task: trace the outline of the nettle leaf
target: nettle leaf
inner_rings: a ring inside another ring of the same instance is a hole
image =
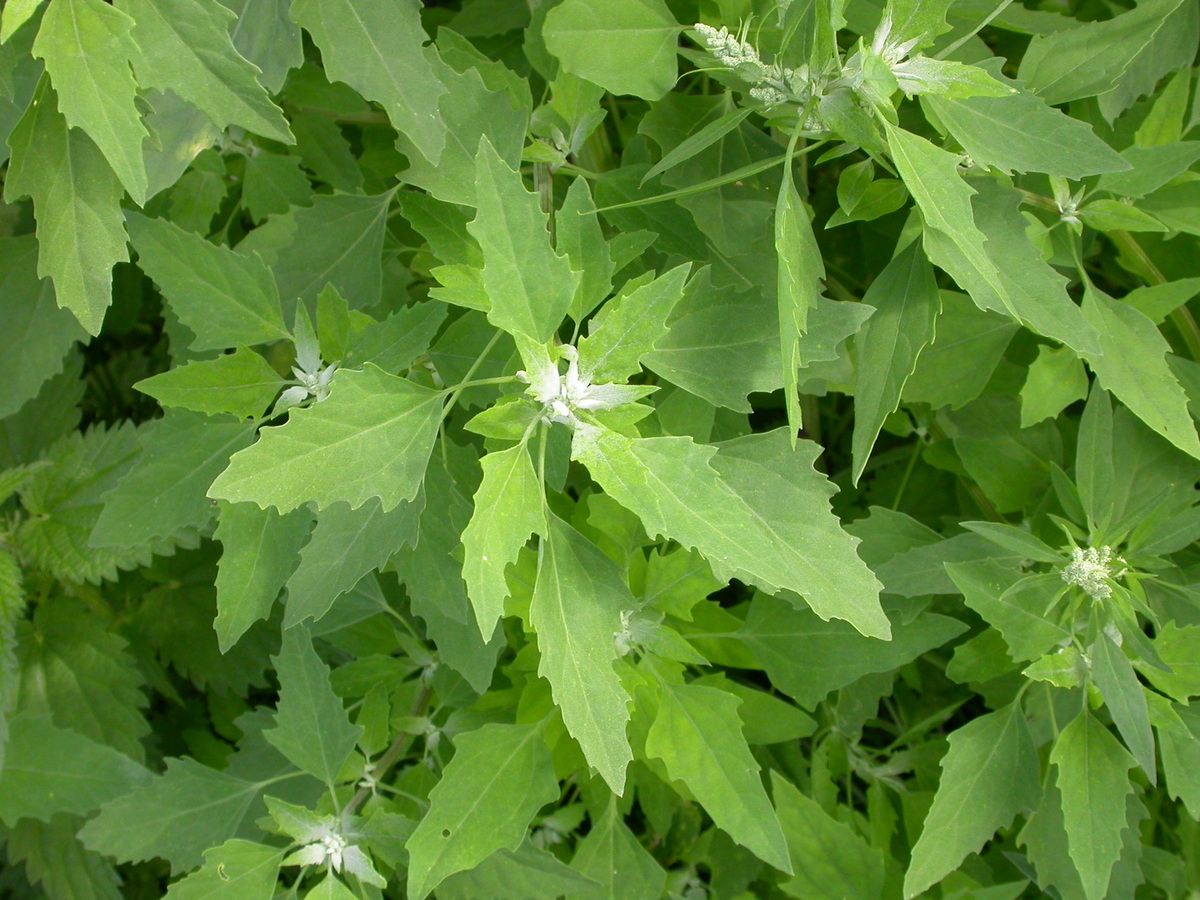
[[[32,198],[39,227],[38,275],[53,279],[58,305],[70,310],[89,334],[98,334],[111,301],[113,264],[129,260],[120,203],[124,188],[95,143],[80,129],[71,129],[57,107],[58,99],[48,80],[43,77],[26,111],[7,139],[12,152],[3,195],[9,203],[26,194]]]
[[[414,500],[401,502],[394,509],[384,512],[379,501],[373,497],[357,509],[339,501],[319,511],[311,539],[300,552],[300,563],[286,583],[288,593],[284,624],[287,629],[309,618],[319,620],[326,614],[340,595],[350,590],[369,572],[384,565],[391,556],[402,548],[417,543],[418,521],[425,503],[424,496],[419,494]]]
[[[140,52],[131,35],[134,19],[101,0],[78,0],[70,3],[51,3],[43,17],[33,49],[34,56],[43,59],[58,96],[59,108],[70,126],[81,128],[96,143],[136,203],[143,206],[148,196],[148,178],[142,152],[142,140],[149,135],[135,103],[137,88],[129,62]]]
[[[275,718],[275,727],[264,732],[265,738],[291,762],[331,786],[363,733],[361,726],[351,724],[341,701],[334,693],[329,680],[329,670],[315,652],[310,635],[304,626],[295,626],[284,631],[283,644],[280,654],[273,658],[280,682],[280,695]]]
[[[446,126],[439,112],[439,100],[447,91],[422,48],[427,39],[420,20],[420,4],[415,0],[388,0],[378,3],[361,4],[350,0],[296,0],[291,7],[296,22],[308,31],[322,52],[322,61],[329,79],[347,83],[367,99],[381,103],[395,129],[405,135],[429,162],[437,165],[446,142]]]
[[[131,212],[127,218],[131,241],[139,255],[139,265],[159,286],[173,311],[195,336],[190,349],[197,351],[263,343],[291,337],[284,324],[278,293],[271,272],[257,255],[244,255],[215,244],[164,219],[151,219]]]
[[[630,699],[613,665],[619,656],[614,637],[623,628],[622,613],[634,610],[634,600],[618,568],[598,547],[558,517],[551,514],[540,550],[537,579],[529,610],[529,622],[537,635],[540,658],[538,673],[550,682],[553,698],[560,709],[566,729],[578,741],[589,764],[597,769],[616,795],[624,792],[626,768],[633,755],[625,733]]]
[[[204,495],[212,481],[227,465],[232,454],[249,445],[254,438],[255,424],[210,419],[200,414],[173,409],[163,417],[139,428],[140,457],[119,483],[101,498],[104,506],[89,538],[89,544],[104,547],[131,548],[169,539],[204,527],[214,515],[213,503]]]
[[[441,393],[384,372],[369,363],[361,371],[338,370],[329,397],[307,408],[290,410],[287,424],[262,429],[258,442],[233,456],[228,467],[210,486],[208,496],[233,501],[250,501],[286,512],[310,501],[323,508],[342,500],[355,509],[374,496],[380,499],[384,513],[416,497],[436,437],[442,409]]]
[[[541,211],[537,196],[525,190],[519,175],[508,167],[487,138],[482,137],[476,157],[476,217],[468,226],[469,232],[479,243],[483,257],[482,284],[491,303],[487,318],[494,324],[512,334],[522,334],[540,343],[550,341],[572,303],[579,279],[566,257],[557,255],[550,245],[546,215]]]
[[[907,897],[916,896],[954,871],[969,853],[977,852],[996,830],[1008,826],[1017,814],[1036,808],[1039,801],[1040,766],[1019,700],[998,711],[978,717],[949,735],[950,749],[941,762],[942,772],[939,788],[926,819],[905,878],[904,891]]]
[[[201,869],[172,884],[165,895],[165,900],[270,900],[274,894],[280,866],[286,850],[238,839],[234,839],[205,852],[205,864]]]
[[[33,235],[0,240],[0,314],[13,345],[22,348],[20,353],[7,354],[0,362],[0,380],[6,387],[0,399],[0,418],[10,415],[35,396],[47,380],[62,371],[69,351],[76,341],[84,340],[87,334],[68,311],[57,306],[52,281],[39,278],[37,270],[38,244]]]
[[[897,254],[872,283],[862,301],[875,307],[876,313],[863,324],[856,337],[857,358],[855,390],[855,413],[852,445],[854,482],[861,477],[884,420],[898,408],[905,383],[915,369],[918,356],[934,337],[941,300],[933,271],[918,241],[914,242]]]
[[[282,112],[271,100],[257,78],[259,70],[236,51],[229,33],[229,26],[236,18],[235,13],[214,0],[120,0],[117,7],[136,22],[133,33],[138,50],[133,63],[139,86],[172,92],[200,109],[220,128],[236,125],[262,136],[288,144],[295,142]]]
[[[746,744],[737,710],[742,701],[725,691],[693,684],[673,685],[663,684],[658,712],[645,740],[646,755],[662,760],[671,779],[682,782],[718,825],[734,839],[764,861],[790,875],[792,871],[783,831],[758,774],[759,767]]]
[[[225,354],[209,360],[192,361],[183,366],[138,382],[137,389],[152,397],[165,407],[180,407],[209,415],[232,414],[240,418],[253,418],[263,415],[285,385],[284,380],[261,355],[245,347],[239,347],[231,354]]]
[[[650,100],[660,99],[674,86],[676,78],[676,43],[680,28],[663,0],[567,0],[546,14],[542,34],[548,50],[557,57],[566,71],[595,83],[615,94],[631,94]]]
[[[1089,711],[1085,710],[1064,728],[1055,742],[1049,758],[1056,770],[1056,784],[1062,796],[1062,812],[1071,857],[1079,873],[1087,900],[1101,900],[1106,896],[1113,867],[1122,853],[1121,833],[1126,823],[1125,797],[1134,790],[1127,773],[1137,763],[1104,726]]]
[[[12,828],[20,817],[30,817],[48,822],[57,813],[86,814],[115,797],[146,783],[151,775],[144,767],[111,747],[93,741],[76,732],[57,727],[49,717],[21,713],[10,719],[7,745],[0,775],[0,820]]]
[[[502,451],[494,451],[482,457],[483,478],[474,496],[474,510],[462,536],[464,554],[462,573],[481,634],[489,636],[504,610],[504,601],[509,593],[505,577],[506,566],[514,562],[532,534],[546,534],[543,488],[535,472],[526,445],[522,444]]]
[[[252,503],[221,503],[214,539],[221,542],[223,549],[215,582],[218,614],[214,623],[221,652],[227,652],[256,620],[267,618],[278,594],[299,563],[298,552],[309,536],[313,518],[307,509],[301,508],[281,516],[273,507],[261,508]]]
[[[821,616],[844,618],[864,633],[887,638],[891,627],[878,602],[879,583],[854,552],[855,542],[828,512],[829,484],[811,468],[817,448],[806,443],[796,451],[789,450],[785,431],[757,435],[716,447],[695,444],[690,437],[631,438],[599,428],[577,427],[572,453],[613,498],[640,516],[649,533],[666,535],[705,554],[719,578],[737,577],[773,594],[784,588],[796,592]]]
[[[645,284],[640,285],[610,302],[591,320],[588,336],[578,342],[580,376],[594,383],[624,382],[639,372],[642,358],[654,350],[658,341],[667,333],[667,320],[682,295],[691,264],[683,264]]]
[[[408,900],[423,900],[449,875],[474,868],[497,850],[515,851],[524,841],[529,824],[540,807],[559,798],[559,789],[541,723],[529,725],[492,723],[459,735],[455,740],[455,755],[430,793],[428,810],[405,845],[409,853]]]
[[[907,663],[963,633],[967,627],[956,619],[931,613],[922,613],[910,622],[893,622],[890,640],[884,641],[865,636],[845,622],[824,621],[808,610],[798,609],[777,597],[757,596],[752,604],[744,627],[736,634],[770,675],[772,682],[804,707],[812,709],[831,691],[844,687],[871,673],[888,671]],[[797,646],[804,646],[804,654],[796,654]]]

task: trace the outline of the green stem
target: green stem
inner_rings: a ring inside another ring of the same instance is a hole
[[[443,421],[454,406],[465,387],[478,386],[470,380],[499,340],[502,333],[498,329],[471,365],[465,374],[463,382],[452,388],[446,389],[450,394],[442,414]]]
[[[1155,286],[1167,283],[1169,279],[1163,274],[1134,236],[1126,231],[1108,232],[1109,238],[1121,249],[1130,255],[1144,268],[1149,285]],[[1200,361],[1200,327],[1186,305],[1177,308],[1169,314],[1169,318],[1186,346],[1193,361]]]
[[[405,756],[414,738],[413,734],[403,733],[398,735],[373,768],[372,773],[376,781],[382,781],[392,766]],[[409,718],[417,718],[423,714],[433,692],[432,684],[426,684],[418,694],[409,712]],[[359,789],[347,804],[342,812],[344,817],[352,815],[371,797],[373,792],[371,787],[367,786]]]
[[[1012,0],[1002,0],[997,7],[970,31],[936,54],[934,58],[939,60],[944,59],[973,37],[998,16],[1011,4]]]

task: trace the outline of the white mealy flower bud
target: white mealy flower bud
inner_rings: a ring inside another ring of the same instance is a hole
[[[1085,549],[1073,548],[1071,562],[1064,566],[1061,572],[1062,581],[1081,587],[1093,600],[1107,600],[1112,594],[1112,587],[1108,582],[1109,578],[1118,577],[1120,573],[1114,573],[1115,564],[1124,562],[1118,557],[1114,557],[1111,548],[1106,546],[1098,548],[1090,547]]]

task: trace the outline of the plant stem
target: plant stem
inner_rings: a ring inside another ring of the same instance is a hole
[[[470,381],[470,380],[499,340],[502,333],[498,329],[465,373],[463,382],[449,390],[450,396],[444,408],[442,416],[443,421],[457,401],[460,394],[467,387],[479,385]]]
[[[399,734],[373,767],[372,773],[377,781],[382,781],[393,765],[405,756],[414,737],[411,733]],[[369,786],[360,788],[346,805],[343,811],[343,817],[352,815],[373,795],[373,789]],[[431,684],[426,684],[418,694],[410,710],[409,717],[416,718],[422,715],[432,695],[433,689]]]
[[[1148,283],[1153,286],[1164,284],[1169,281],[1149,256],[1134,236],[1126,231],[1108,232],[1109,238],[1122,250],[1130,255],[1144,268]],[[1169,314],[1169,318],[1187,347],[1189,354],[1194,361],[1200,361],[1200,327],[1186,305],[1177,308]]]

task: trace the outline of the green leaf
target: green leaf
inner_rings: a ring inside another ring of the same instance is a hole
[[[559,706],[567,729],[580,745],[588,764],[596,768],[615,794],[624,792],[626,768],[633,755],[625,732],[630,698],[613,666],[619,655],[613,636],[623,629],[622,614],[635,608],[634,600],[617,566],[590,541],[558,517],[551,514],[540,550],[536,585],[529,609],[529,623],[537,634],[540,659],[537,673],[549,681],[555,703]]]
[[[963,595],[965,603],[1000,631],[1009,647],[1012,658],[1017,662],[1036,659],[1059,643],[1070,639],[1070,632],[1044,617],[1048,602],[1064,586],[1058,574],[1027,576],[992,559],[985,559],[974,562],[946,562],[945,570]]]
[[[1019,76],[1029,89],[1040,95],[1048,104],[1057,105],[1071,100],[1103,94],[1115,87],[1142,50],[1148,45],[1180,4],[1182,0],[1147,0],[1131,10],[1103,21],[1085,23],[1071,29],[1035,37],[1022,57]]]
[[[479,244],[483,255],[483,286],[491,302],[488,318],[496,326],[514,334],[523,334],[540,343],[550,341],[571,304],[579,279],[566,257],[557,255],[550,246],[546,215],[541,211],[537,197],[524,189],[518,174],[509,168],[487,138],[482,137],[476,157],[476,217],[467,227]]]
[[[603,302],[612,289],[611,277],[617,269],[610,247],[602,232],[588,180],[579,176],[571,184],[556,218],[556,248],[568,258],[573,269],[581,274],[574,298],[568,310],[573,321],[580,322]]]
[[[503,612],[504,602],[509,593],[505,578],[505,570],[509,564],[514,563],[531,534],[546,534],[543,490],[525,445],[521,444],[503,451],[494,451],[482,457],[483,478],[474,496],[474,510],[462,536],[464,554],[462,573],[481,634],[489,637]]]
[[[516,850],[525,839],[527,827],[540,807],[559,798],[559,789],[541,724],[527,725],[490,723],[455,738],[455,754],[430,793],[429,809],[406,844],[409,855],[408,900],[422,900],[449,875],[474,868],[498,849]]]
[[[854,483],[860,479],[885,418],[898,408],[905,383],[914,371],[919,354],[933,340],[941,301],[933,271],[917,240],[898,253],[873,282],[862,300],[876,308],[875,314],[863,324],[856,337],[857,361],[854,392],[855,408],[852,445]]]
[[[31,628],[26,622],[18,630],[17,656],[20,674],[16,710],[50,716],[57,727],[70,729],[96,742],[107,745],[140,762],[146,754],[142,741],[151,730],[142,711],[148,702],[141,689],[144,678],[127,649],[127,641],[107,630],[102,622],[78,602],[59,597],[36,605]]]
[[[882,641],[862,635],[847,623],[836,621],[823,621],[811,612],[795,608],[778,598],[759,595],[754,599],[744,627],[736,635],[751,651],[768,673],[773,683],[803,707],[812,709],[831,691],[844,687],[868,674],[888,671],[910,662],[930,650],[943,645],[967,629],[956,619],[925,612],[910,621],[893,623],[890,640]],[[799,646],[804,648],[803,654],[796,653]]]
[[[692,278],[675,308],[667,335],[657,340],[653,351],[643,358],[646,366],[688,391],[716,405],[743,412],[752,410],[747,395],[753,392],[770,392],[782,386],[780,375],[778,313],[755,291],[739,291],[732,286],[714,287],[710,268],[704,267]]]
[[[223,549],[215,582],[218,613],[214,624],[221,652],[227,652],[256,620],[268,618],[277,595],[299,563],[298,552],[309,535],[312,519],[307,509],[299,509],[282,516],[273,507],[263,509],[252,503],[222,504],[219,509],[214,539],[221,542]]]
[[[1154,641],[1154,647],[1160,659],[1171,669],[1170,674],[1155,666],[1144,664],[1138,667],[1157,687],[1181,702],[1186,702],[1190,697],[1200,695],[1200,659],[1196,658],[1195,649],[1200,632],[1200,626],[1192,625],[1181,626],[1169,621],[1159,632]]]
[[[0,240],[0,315],[12,344],[21,348],[21,353],[8,354],[0,360],[0,382],[6,386],[0,400],[0,418],[10,415],[37,394],[46,380],[62,371],[66,356],[74,342],[86,339],[86,333],[70,313],[56,306],[52,283],[39,278],[37,271],[38,244],[32,235]]]
[[[272,103],[265,89],[257,80],[258,69],[236,51],[229,33],[229,26],[236,18],[235,14],[215,0],[119,0],[118,8],[137,22],[132,35],[140,51],[132,60],[139,85],[164,91],[169,90],[200,109],[221,129],[236,125],[267,138],[289,144],[294,140],[281,110]]]
[[[26,880],[32,885],[40,885],[44,897],[65,900],[122,900],[121,893],[122,878],[108,860],[84,848],[75,837],[82,820],[77,816],[57,815],[47,824],[31,818],[21,819],[6,835],[6,851],[9,864],[15,869],[18,863],[24,863]]]
[[[287,512],[311,500],[321,508],[342,500],[355,509],[374,496],[380,498],[384,513],[416,497],[436,435],[441,413],[441,393],[383,372],[370,363],[362,371],[338,370],[329,397],[309,407],[290,410],[287,424],[262,429],[257,443],[233,456],[227,469],[210,485],[209,497],[234,501],[251,501]]]
[[[883,854],[870,846],[845,823],[831,817],[821,805],[803,794],[774,770],[771,777],[778,816],[786,840],[794,876],[780,883],[780,889],[789,895],[807,900],[839,900],[850,897],[881,897],[885,875]]]
[[[231,37],[235,48],[242,56],[260,69],[259,80],[269,93],[277,93],[283,86],[289,70],[304,64],[304,53],[300,29],[289,17],[291,3],[287,0],[219,0],[237,14],[237,21],[231,24]]]
[[[1134,671],[1132,664],[1122,649],[1115,644],[1106,632],[1102,631],[1090,649],[1091,671],[1115,725],[1152,785],[1156,783],[1155,747],[1145,692]]]
[[[1200,808],[1200,727],[1194,708],[1175,705],[1156,694],[1150,694],[1150,713],[1152,722],[1157,733],[1167,791],[1174,798],[1181,801],[1194,819]]]
[[[255,424],[210,419],[200,414],[182,410],[172,410],[161,419],[145,424],[139,429],[140,457],[116,487],[104,494],[102,510],[88,542],[99,547],[131,548],[173,538],[201,528],[211,520],[215,510],[204,492],[228,463],[231,455],[250,444],[255,432]]]
[[[691,684],[675,685],[663,684],[658,712],[646,738],[646,755],[662,760],[671,779],[682,782],[724,832],[764,861],[790,875],[792,871],[784,835],[759,776],[759,766],[746,745],[737,711],[741,701],[725,691]]]
[[[588,336],[578,341],[580,376],[594,383],[624,382],[640,371],[642,358],[653,351],[657,343],[667,332],[667,320],[683,292],[691,265],[685,264],[676,267],[608,303],[590,322]]]
[[[1029,365],[1026,379],[1021,389],[1021,428],[1027,428],[1045,419],[1055,417],[1070,404],[1087,396],[1088,380],[1079,358],[1067,347],[1054,348],[1044,345],[1038,348],[1038,357]]]
[[[139,265],[159,286],[173,311],[195,336],[190,349],[199,351],[263,343],[290,337],[284,324],[277,291],[271,273],[256,254],[244,255],[212,243],[163,219],[150,219],[131,212],[127,220],[132,242],[139,255]]]
[[[624,823],[619,815],[616,798],[612,798],[599,819],[593,819],[592,826],[587,835],[578,845],[571,863],[572,868],[599,884],[605,900],[660,900],[665,889],[667,874]]]
[[[412,501],[403,502],[385,513],[375,498],[352,510],[346,503],[335,503],[320,511],[311,539],[300,552],[300,563],[286,584],[288,594],[284,622],[286,629],[311,617],[315,622],[325,615],[339,596],[353,588],[363,576],[386,563],[393,553],[416,543],[418,519],[424,506],[424,497],[420,495]]]
[[[90,335],[98,334],[111,299],[113,264],[129,260],[120,204],[124,189],[96,144],[80,130],[70,128],[57,107],[58,100],[47,79],[41,81],[27,110],[8,138],[12,152],[3,193],[9,204],[25,194],[31,196],[39,226],[38,276],[53,279],[58,305],[71,311]]]
[[[0,16],[0,42],[7,42],[11,36],[21,28],[37,11],[44,0],[10,0],[4,7]]]
[[[81,128],[96,143],[137,205],[144,205],[148,195],[147,173],[142,153],[142,140],[149,135],[135,103],[137,88],[129,63],[140,52],[131,35],[134,20],[102,0],[74,0],[68,3],[51,3],[43,17],[33,49],[34,56],[45,60],[46,67],[58,96],[59,109],[70,126]]]
[[[1148,147],[1132,146],[1122,151],[1121,155],[1129,165],[1129,169],[1102,177],[1097,183],[1097,189],[1111,192],[1117,195],[1132,198],[1140,198],[1158,189],[1190,168],[1200,156],[1200,141],[1183,141]]]
[[[180,407],[209,415],[229,413],[241,418],[253,418],[263,415],[284,385],[284,381],[260,354],[239,346],[232,354],[225,354],[210,360],[192,361],[183,366],[138,382],[136,388],[167,407]]]
[[[677,38],[680,28],[663,0],[566,0],[546,15],[542,34],[548,50],[557,57],[566,71],[599,85],[614,94],[631,94],[649,100],[660,99],[674,86],[677,72],[675,59]]]
[[[1056,784],[1062,796],[1063,817],[1071,857],[1078,871],[1088,900],[1101,900],[1106,897],[1113,866],[1121,854],[1121,834],[1126,822],[1125,797],[1133,791],[1127,772],[1137,763],[1100,722],[1086,709],[1066,726],[1056,740],[1049,759],[1056,769]]]
[[[809,312],[818,304],[825,267],[811,226],[812,212],[801,199],[794,185],[789,151],[789,160],[786,164],[775,208],[774,244],[777,256],[777,293],[783,388],[792,448],[795,448],[797,430],[802,426],[797,385],[799,368],[809,362],[801,357],[800,340],[809,327]]]
[[[788,449],[788,436],[783,430],[730,442],[719,448],[695,444],[690,437],[631,438],[609,431],[584,426],[576,429],[572,457],[585,463],[594,479],[617,501],[640,516],[649,533],[666,535],[705,554],[719,578],[737,577],[773,594],[784,588],[800,594],[819,616],[844,618],[865,634],[886,638],[891,628],[878,603],[879,584],[854,552],[855,540],[845,533],[829,511],[830,484],[811,467],[818,449],[806,441],[796,452]]]
[[[303,626],[295,626],[284,631],[283,644],[280,654],[273,658],[280,682],[280,693],[274,727],[263,734],[290,762],[331,786],[363,733],[362,727],[351,724],[341,701],[334,693],[329,680],[329,670],[315,652],[307,629]]]
[[[382,104],[393,126],[410,140],[430,163],[437,164],[447,139],[446,126],[439,112],[439,100],[447,91],[422,48],[427,39],[420,20],[420,4],[414,0],[393,0],[364,4],[346,0],[295,0],[291,10],[296,22],[306,29],[322,52],[322,59],[328,79],[347,83],[367,99]]]
[[[20,817],[30,817],[49,822],[55,813],[86,814],[115,797],[146,783],[150,776],[145,768],[109,746],[95,742],[75,732],[55,726],[49,718],[22,713],[10,718],[8,739],[0,779],[0,820],[12,828]]]
[[[597,883],[579,874],[562,862],[548,850],[537,848],[527,841],[515,851],[498,850],[473,869],[449,876],[438,887],[438,900],[528,900],[534,898],[549,900],[565,896],[573,900],[600,900],[605,896]]]
[[[1100,336],[1102,355],[1088,355],[1087,360],[1102,386],[1114,394],[1147,425],[1189,455],[1200,458],[1200,444],[1192,418],[1188,412],[1186,395],[1166,363],[1166,355],[1170,347],[1157,328],[1143,313],[1091,287],[1085,292],[1083,312]]]
[[[263,154],[247,159],[242,191],[242,202],[256,223],[271,215],[288,213],[290,207],[309,205],[312,197],[312,188],[308,177],[301,168],[300,157]]]
[[[914,897],[959,868],[966,855],[979,851],[998,829],[1009,826],[1017,814],[1037,807],[1040,795],[1040,766],[1019,700],[997,711],[976,718],[949,735],[950,748],[941,762],[942,774],[938,789],[913,852],[904,885],[905,897]]]
[[[1077,180],[1090,175],[1119,172],[1129,169],[1129,163],[1097,136],[1088,124],[1048,105],[1034,93],[1021,90],[1004,97],[979,96],[960,99],[940,96],[925,96],[922,101],[978,165],[996,168],[1003,172],[1037,172]],[[1002,59],[985,60],[983,67],[1004,84],[1020,88],[1020,82],[1005,78],[1001,71]]]
[[[280,866],[285,850],[238,839],[234,839],[205,852],[205,862],[202,868],[170,886],[163,900],[270,900],[274,895]]]
[[[368,325],[352,339],[343,364],[355,368],[369,362],[390,373],[404,372],[419,357],[428,352],[446,317],[446,310],[442,304],[428,302],[406,307],[392,314],[381,322]]]
[[[381,260],[387,213],[394,191],[387,191],[374,197],[336,193],[316,196],[310,208],[294,210],[290,215],[295,224],[292,240],[280,252],[278,261],[271,263],[286,314],[290,316],[297,300],[314,310],[317,296],[331,283],[352,309],[370,308],[379,302],[382,290]]]

